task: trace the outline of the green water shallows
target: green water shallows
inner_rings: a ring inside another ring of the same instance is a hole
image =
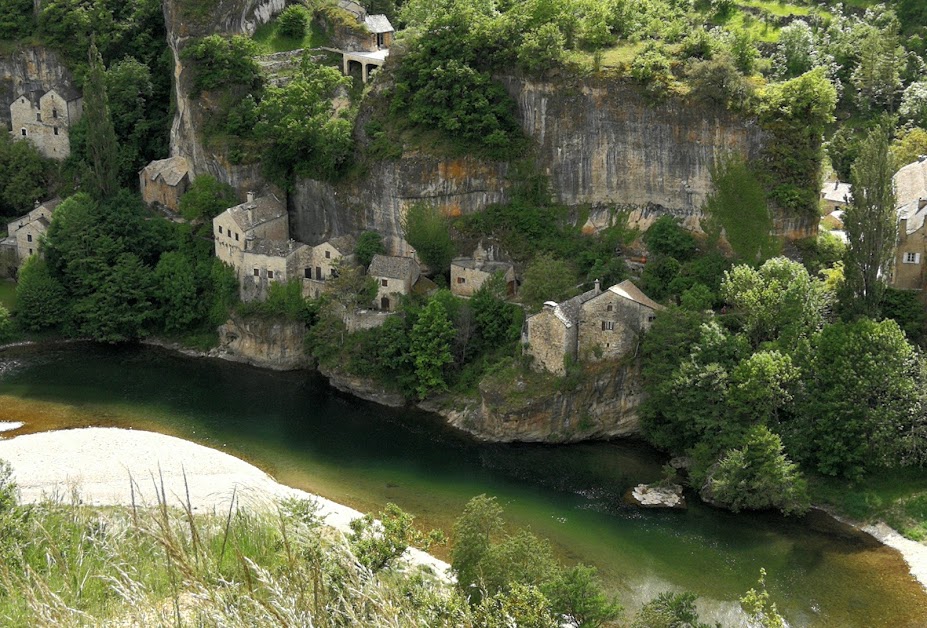
[[[275,373],[219,361],[189,359],[155,349],[78,344],[0,352],[0,396],[66,404],[88,419],[71,420],[71,426],[94,424],[157,429],[239,454],[284,482],[369,511],[390,500],[415,513],[424,523],[448,529],[469,498],[481,492],[498,496],[508,519],[552,540],[565,558],[594,564],[624,604],[630,608],[666,589],[691,590],[703,596],[702,611],[727,626],[742,623],[735,600],[756,582],[760,566],[768,569],[771,594],[793,626],[926,626],[927,596],[910,576],[898,554],[819,516],[792,521],[771,515],[727,513],[706,507],[691,499],[687,512],[645,511],[621,506],[620,497],[633,484],[658,480],[664,459],[650,448],[634,443],[598,443],[563,446],[482,444],[446,428],[434,416],[407,410],[391,410],[337,393],[318,377],[305,373]],[[52,419],[34,418],[42,430],[66,426]]]

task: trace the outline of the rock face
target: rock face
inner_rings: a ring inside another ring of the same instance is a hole
[[[402,395],[387,389],[377,382],[368,378],[359,377],[323,368],[319,368],[321,374],[327,377],[331,385],[338,390],[368,401],[391,407],[402,407],[406,405],[406,400]]]
[[[219,328],[220,345],[215,352],[221,357],[275,370],[293,370],[310,366],[303,347],[306,334],[305,325],[285,320],[245,319],[233,318]]]
[[[24,46],[8,54],[0,55],[0,119],[4,133],[10,124],[10,104],[21,94],[35,90],[47,91],[53,88],[73,87],[73,78],[57,54],[49,49],[39,46]]]
[[[193,39],[216,33],[229,35],[240,34],[251,35],[258,26],[267,22],[285,7],[285,0],[233,0],[217,3],[207,15],[198,14],[196,6],[199,0],[170,0],[163,3],[168,44],[174,57],[174,83],[176,110],[170,136],[172,156],[185,156],[192,165],[195,176],[208,173],[242,191],[260,188],[263,183],[258,165],[232,165],[225,154],[205,149],[197,135],[197,129],[202,129],[208,109],[190,95],[190,71],[184,67],[181,57],[182,50]]]
[[[479,401],[462,408],[444,409],[436,404],[421,407],[443,415],[450,424],[485,440],[504,442],[541,442],[562,443],[604,438],[638,436],[640,431],[637,409],[642,398],[640,375],[637,364],[600,363],[585,373],[581,383],[571,390],[565,392],[557,391],[546,394],[536,394],[526,382],[514,383],[515,390],[490,390],[485,381],[481,384]],[[525,395],[518,395],[520,385],[524,389]]]

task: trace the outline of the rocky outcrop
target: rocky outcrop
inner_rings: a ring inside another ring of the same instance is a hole
[[[640,484],[629,490],[625,497],[625,501],[629,504],[644,508],[658,508],[685,509],[686,505],[682,486],[678,484],[669,484],[665,485],[657,484],[650,485],[646,484]]]
[[[74,87],[73,78],[58,55],[58,54],[42,46],[24,46],[16,48],[12,53],[0,55],[0,120],[4,129],[8,128],[10,121],[10,104],[21,94],[35,90],[45,91],[55,88]]]
[[[548,390],[541,390],[541,384],[520,379],[501,385],[490,377],[481,383],[479,399],[461,407],[439,402],[420,406],[443,415],[450,424],[485,440],[503,442],[539,442],[562,443],[613,437],[631,437],[641,435],[637,410],[642,397],[640,375],[637,363],[601,363],[588,367],[576,384],[565,390],[549,387],[563,385],[564,380],[548,375]]]
[[[362,399],[390,407],[402,407],[406,405],[406,399],[400,394],[387,388],[376,381],[369,378],[355,376],[332,369],[320,367],[318,371],[328,379],[330,384],[338,390]]]
[[[310,366],[304,350],[306,328],[304,324],[281,319],[272,320],[261,318],[253,318],[243,319],[234,317],[219,328],[219,347],[209,354],[211,355],[275,370],[293,370]]]
[[[454,216],[476,212],[493,203],[505,203],[508,199],[508,164],[482,161],[473,158],[437,158],[425,155],[409,155],[397,160],[378,162],[361,178],[334,184],[307,179],[299,181],[291,197],[291,234],[298,240],[313,244],[334,236],[356,233],[365,229],[376,230],[388,236],[400,236],[402,215],[409,205],[423,201],[440,206],[448,215]]]
[[[191,164],[195,175],[208,173],[242,191],[261,188],[263,182],[258,165],[234,165],[222,151],[210,150],[203,146],[197,130],[201,130],[209,109],[190,95],[190,71],[184,65],[181,55],[183,48],[193,39],[215,33],[232,35],[237,34],[251,35],[259,25],[267,22],[285,7],[285,0],[231,0],[220,2],[207,11],[205,0],[174,0],[163,3],[168,44],[174,57],[174,82],[176,110],[170,134],[171,154],[186,157]]]

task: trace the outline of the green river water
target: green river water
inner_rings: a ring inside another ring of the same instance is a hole
[[[417,515],[424,524],[448,529],[469,498],[481,493],[498,496],[509,521],[550,539],[564,559],[594,564],[625,606],[631,608],[667,589],[698,592],[703,615],[727,626],[743,624],[736,599],[755,584],[760,567],[766,567],[770,592],[792,626],[927,626],[927,595],[909,575],[900,555],[820,514],[793,521],[769,514],[733,514],[706,507],[691,496],[686,512],[642,510],[622,506],[620,497],[632,484],[659,480],[664,457],[642,444],[626,442],[597,443],[562,446],[484,444],[446,428],[437,418],[421,412],[388,409],[340,394],[315,375],[302,372],[275,373],[221,361],[187,358],[152,348],[132,347],[111,348],[85,343],[0,351],[0,420],[26,420],[26,432],[93,425],[151,429],[183,437],[242,456],[283,482],[367,511],[392,501]]]

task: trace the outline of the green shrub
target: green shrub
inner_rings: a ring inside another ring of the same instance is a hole
[[[252,89],[260,85],[260,70],[253,58],[258,52],[257,46],[250,38],[243,36],[223,37],[219,35],[211,35],[189,44],[181,53],[181,57],[191,63],[193,71],[193,96],[205,91],[236,86]]]
[[[292,5],[285,8],[280,14],[277,19],[277,31],[281,36],[295,39],[304,37],[309,21],[309,17],[305,8],[299,5]]]

